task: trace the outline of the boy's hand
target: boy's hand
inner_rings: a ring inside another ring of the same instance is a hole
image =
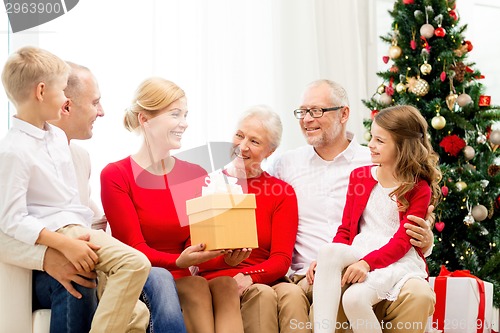
[[[94,272],[78,272],[73,265],[61,252],[49,247],[46,251],[43,264],[43,270],[56,280],[73,296],[78,299],[81,299],[82,295],[74,286],[72,282],[87,288],[96,288],[97,286],[96,280],[98,275]],[[89,241],[89,236],[80,236],[79,239]]]
[[[98,262],[98,257],[95,251],[97,251],[100,247],[89,242],[78,239],[69,239],[65,243],[62,248],[62,252],[65,256],[75,267],[78,271],[83,272],[90,272],[94,270],[95,266]]]
[[[232,266],[236,266],[249,257],[251,253],[252,249],[250,248],[241,248],[243,249],[227,250],[225,251],[224,260],[227,265]]]

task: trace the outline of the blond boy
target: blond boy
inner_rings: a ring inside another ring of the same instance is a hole
[[[51,53],[35,47],[24,47],[9,57],[2,73],[2,81],[9,98],[18,112],[12,119],[12,127],[0,144],[0,227],[6,234],[29,244],[42,244],[60,251],[79,271],[88,272],[95,269],[108,274],[108,282],[93,319],[90,332],[125,332],[135,305],[148,275],[151,265],[143,254],[114,239],[104,232],[90,229],[92,211],[80,203],[76,177],[66,137],[63,131],[46,122],[59,119],[61,108],[66,100],[64,93],[70,69],[66,63]],[[77,238],[90,234],[90,241],[85,241]]]

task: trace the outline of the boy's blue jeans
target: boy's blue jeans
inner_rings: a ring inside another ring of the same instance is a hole
[[[40,308],[52,308],[50,333],[88,333],[90,329],[93,315],[97,306],[97,294],[96,289],[90,289],[74,284],[75,288],[83,295],[82,299],[78,300],[67,292],[63,286],[45,272],[33,271],[33,286],[34,310]],[[150,324],[148,328],[148,333],[185,333],[186,331],[173,277],[166,269],[153,267],[149,275],[140,298],[147,306],[150,311]]]

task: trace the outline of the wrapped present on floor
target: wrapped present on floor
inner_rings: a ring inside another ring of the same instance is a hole
[[[429,282],[436,295],[436,302],[434,315],[429,318],[426,332],[459,333],[492,333],[493,307],[493,285],[474,276],[468,271],[460,271],[450,272],[443,266],[438,277],[430,277]]]
[[[255,213],[256,203],[255,194],[243,194],[241,187],[236,184],[236,179],[218,172],[210,175],[206,180],[207,186],[202,188],[202,196],[186,201],[186,208],[189,219],[191,238],[191,244],[203,243],[206,244],[206,250],[247,248],[257,248],[258,244]]]

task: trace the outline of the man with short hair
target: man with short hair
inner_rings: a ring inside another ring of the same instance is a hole
[[[299,226],[291,266],[291,280],[300,286],[307,297],[286,297],[286,288],[282,289],[285,294],[277,296],[308,311],[312,301],[312,284],[304,277],[312,261],[317,259],[318,250],[323,244],[331,243],[341,222],[344,208],[350,172],[358,167],[371,164],[369,149],[356,142],[354,135],[346,130],[350,109],[347,93],[340,84],[327,80],[317,80],[307,86],[303,95],[301,106],[294,112],[308,145],[284,153],[274,162],[272,174],[292,185],[297,195],[299,214]],[[384,325],[384,332],[424,332],[428,316],[433,313],[435,300],[434,294],[427,282],[411,278],[403,287],[397,300],[393,301],[382,301],[375,306],[377,317],[390,325]],[[433,237],[428,223],[422,219],[416,217],[412,220],[420,226],[405,225],[408,234],[413,237],[412,244],[423,249],[428,255],[433,245]],[[398,327],[407,322],[416,323],[415,325],[402,325],[413,329],[404,330]],[[338,322],[346,321],[343,311],[339,312]]]

